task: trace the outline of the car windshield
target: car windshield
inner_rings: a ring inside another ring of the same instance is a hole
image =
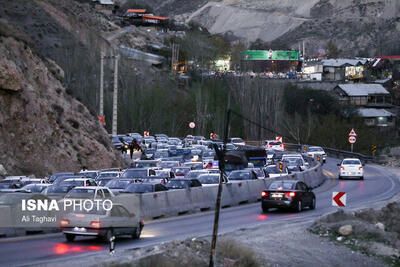
[[[60,185],[64,185],[79,186],[83,186],[85,185],[85,181],[83,180],[64,180],[64,181],[60,183]]]
[[[53,185],[48,187],[41,193],[46,194],[54,194],[63,193],[63,194],[68,192],[71,188],[71,186],[55,186]]]
[[[302,165],[302,160],[299,158],[284,158],[283,163],[284,161],[287,165],[292,166]]]
[[[146,168],[157,167],[157,162],[146,162],[140,161],[142,162],[135,162],[135,168]]]
[[[153,185],[145,184],[139,184],[135,183],[128,186],[124,191],[124,192],[137,193],[142,193],[153,192]]]
[[[95,190],[96,189],[88,189],[78,188],[80,189],[74,188],[64,197],[67,198],[94,198]]]
[[[100,179],[96,181],[97,185],[100,186],[105,186],[108,182],[112,180],[112,178],[108,179]]]
[[[214,157],[215,155],[215,151],[207,151],[203,152],[203,157]]]
[[[311,152],[323,152],[324,150],[320,147],[310,147],[308,151]]]
[[[107,183],[106,186],[107,187],[111,189],[123,189],[127,187],[127,186],[132,182],[128,180],[124,180],[114,179],[116,180],[112,180]]]
[[[123,173],[121,177],[126,178],[142,178],[147,177],[147,170],[142,170],[128,169]]]
[[[161,162],[160,165],[161,168],[171,168],[177,166],[179,166],[179,163],[177,162],[173,162],[163,161],[165,162]]]
[[[174,170],[175,174],[185,174],[189,172],[190,170],[190,168],[175,168]]]
[[[294,182],[287,182],[281,181],[277,181],[272,183],[271,184],[269,187],[270,190],[289,190],[294,189],[296,183]]]
[[[118,137],[112,137],[112,142],[115,143],[120,143],[120,141]]]
[[[219,182],[219,175],[202,175],[198,177],[198,181],[199,180],[201,184],[218,184]]]
[[[98,173],[96,172],[92,172],[86,171],[88,172],[83,172],[79,173],[80,176],[86,178],[93,178],[93,179],[97,177]]]
[[[271,174],[279,174],[281,173],[277,168],[276,166],[268,166],[265,168],[268,173]]]
[[[197,178],[201,175],[209,173],[206,171],[190,171],[186,176],[185,178]]]
[[[238,171],[233,171],[228,177],[229,180],[246,180],[250,179],[251,175],[250,177],[250,172]]]
[[[119,173],[117,172],[106,172],[104,173],[100,173],[97,178],[98,180],[98,178],[107,177],[118,177]]]
[[[343,160],[342,165],[361,165],[361,162],[358,160]]]
[[[156,151],[154,154],[155,157],[168,157],[169,155],[168,151]]]
[[[168,181],[165,186],[170,189],[180,189],[189,188],[189,186],[190,180],[177,180],[173,179],[173,180]]]

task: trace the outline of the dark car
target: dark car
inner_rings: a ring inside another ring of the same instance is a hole
[[[125,190],[121,191],[121,193],[144,193],[155,192],[166,191],[169,189],[162,184],[158,183],[132,183],[134,184],[130,184]]]
[[[58,185],[64,181],[64,180],[69,179],[75,179],[82,178],[82,176],[78,175],[72,175],[70,176],[60,176],[56,178],[53,182],[53,185]]]
[[[0,190],[4,189],[5,190],[21,188],[24,185],[18,180],[2,180],[4,181],[0,181]]]
[[[299,212],[305,207],[309,207],[311,209],[315,209],[316,204],[316,200],[315,195],[312,191],[304,182],[300,181],[286,180],[281,181],[276,181],[272,182],[268,188],[262,192],[261,204],[263,212],[267,212],[271,208],[286,208],[293,209]]]
[[[123,145],[124,145],[117,136],[113,136],[111,139],[112,144],[114,148],[118,149],[122,149]]]
[[[233,171],[229,174],[228,179],[229,182],[237,181],[250,180],[254,180],[258,179],[257,175],[254,171],[250,170],[237,170]]]
[[[196,179],[173,179],[169,181],[168,181],[165,186],[169,189],[188,189],[194,187],[200,187],[203,185]]]
[[[203,164],[199,158],[200,162],[185,162],[183,166],[188,167],[190,167],[192,171],[193,170],[202,170],[203,168]]]

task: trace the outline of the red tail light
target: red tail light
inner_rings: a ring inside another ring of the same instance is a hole
[[[340,167],[342,171],[343,170],[344,171],[345,170],[344,167]]]
[[[283,148],[284,146],[284,144],[282,144],[279,146]]]
[[[295,197],[295,192],[288,192],[290,193],[285,193],[286,196],[291,197]]]
[[[92,221],[90,224],[92,228],[98,229],[102,226],[101,225],[100,221]]]
[[[272,146],[271,145],[267,145],[267,148],[271,148]]]
[[[263,191],[261,194],[262,197],[266,197],[268,194],[268,193]]]
[[[70,222],[70,221],[66,219],[62,219],[60,222],[61,227],[63,227],[67,226]]]
[[[364,168],[361,166],[360,165],[359,170],[362,170]]]

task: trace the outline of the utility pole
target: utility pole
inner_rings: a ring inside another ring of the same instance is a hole
[[[112,133],[113,135],[117,135],[117,131],[118,107],[118,67],[119,55],[116,55],[115,57],[114,76],[114,83],[113,102],[113,112],[112,129]]]
[[[303,55],[304,61],[306,57],[305,56],[305,40],[303,40]]]
[[[218,231],[219,220],[219,216],[221,207],[221,203],[223,176],[225,172],[225,160],[226,146],[228,138],[229,132],[229,127],[231,110],[228,109],[226,122],[225,129],[224,143],[223,147],[223,151],[218,150],[217,145],[213,144],[216,151],[219,162],[220,176],[220,181],[219,181],[215,212],[214,225],[212,239],[210,257],[209,267],[214,267],[216,260],[216,247]]]
[[[105,57],[104,52],[101,52],[100,73],[100,97],[99,112],[99,116],[104,116],[104,59]]]

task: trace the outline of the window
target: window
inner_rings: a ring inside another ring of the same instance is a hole
[[[114,206],[111,210],[110,216],[111,215],[113,217],[117,217],[121,216],[120,210],[117,208],[119,208],[118,206]]]
[[[98,189],[96,193],[96,199],[100,199],[104,198],[103,191],[104,190]]]
[[[110,192],[106,189],[103,190],[103,191],[105,198],[111,198],[111,196]]]

